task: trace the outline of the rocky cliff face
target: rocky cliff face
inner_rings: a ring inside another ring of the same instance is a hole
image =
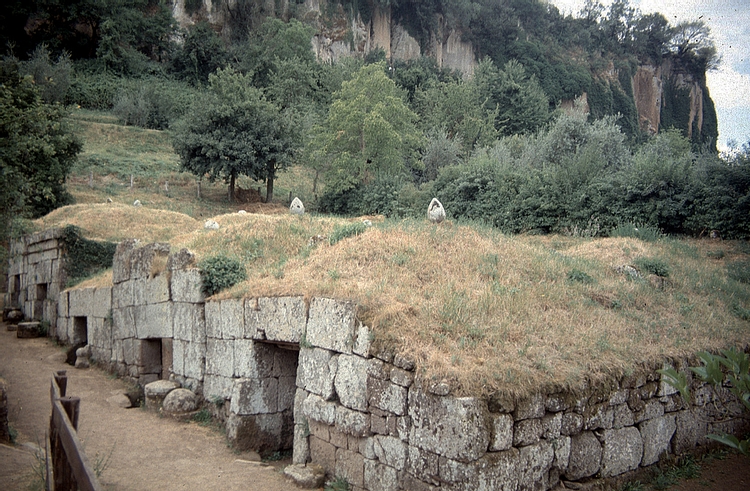
[[[695,130],[699,133],[704,131],[704,114],[705,83],[698,80],[692,75],[679,69],[672,60],[667,59],[659,66],[643,65],[639,67],[632,81],[635,103],[638,111],[641,130],[650,134],[656,134],[660,128],[666,128],[673,126],[680,128],[686,126],[688,139],[693,139]]]
[[[203,0],[199,2],[187,0],[173,0],[173,15],[181,27],[187,27],[203,19],[212,24],[226,37],[232,36],[232,29],[252,28],[268,16],[287,18],[291,16],[316,23],[319,33],[312,40],[313,49],[320,61],[335,61],[347,56],[362,56],[379,49],[384,49],[387,59],[410,60],[425,55],[435,57],[439,66],[454,70],[459,70],[467,76],[473,75],[476,59],[472,45],[462,40],[461,33],[446,26],[444,19],[439,19],[439,31],[432,36],[428,47],[423,51],[418,41],[409,34],[404,27],[393,21],[390,7],[382,8],[373,6],[371,18],[366,22],[358,15],[330,3],[326,0],[306,0],[302,5],[286,0],[247,0],[240,4],[240,0]]]

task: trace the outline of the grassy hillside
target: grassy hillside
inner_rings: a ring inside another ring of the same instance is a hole
[[[259,205],[258,213],[234,213],[247,205],[228,205],[221,185],[207,186],[203,200],[194,199],[194,178],[179,173],[164,134],[122,127],[90,118],[76,120],[87,139],[83,161],[97,155],[111,155],[112,162],[95,174],[94,186],[90,189],[84,167],[71,179],[71,190],[78,199],[93,203],[63,208],[38,221],[44,227],[70,223],[80,226],[89,236],[113,240],[134,235],[146,240],[169,240],[174,249],[187,246],[200,260],[223,253],[245,264],[248,280],[218,294],[216,298],[280,295],[326,296],[353,299],[359,304],[359,318],[373,329],[376,342],[414,355],[424,376],[445,379],[464,395],[502,392],[516,397],[538,389],[575,388],[661,365],[668,358],[689,356],[700,350],[750,344],[750,250],[746,242],[662,238],[648,242],[630,237],[590,239],[565,236],[508,236],[482,225],[454,222],[433,225],[424,220],[388,220],[370,216],[371,228],[360,225],[363,218],[349,219],[313,215],[293,216],[285,212],[286,204]],[[128,174],[116,170],[130,162],[141,170],[131,191]],[[219,230],[204,230],[201,218],[213,212]],[[306,175],[300,170],[282,177],[290,190],[294,181]],[[106,274],[88,284],[104,284],[111,280]],[[131,206],[136,197],[145,204],[141,209]],[[160,188],[169,179],[169,194]]]

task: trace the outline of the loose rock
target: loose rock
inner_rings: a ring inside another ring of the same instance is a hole
[[[446,214],[444,209],[441,203],[437,198],[433,198],[429,205],[428,210],[428,219],[433,223],[440,223],[446,218]]]
[[[320,465],[314,464],[310,464],[304,465],[298,464],[287,466],[284,470],[284,475],[294,481],[295,484],[300,487],[306,489],[315,489],[323,486],[325,478],[325,471]]]
[[[305,210],[304,206],[301,200],[297,197],[295,197],[290,206],[290,213],[298,215],[300,215],[304,214]]]
[[[220,228],[219,224],[215,221],[211,219],[208,219],[204,224],[204,229],[212,230],[216,230]]]

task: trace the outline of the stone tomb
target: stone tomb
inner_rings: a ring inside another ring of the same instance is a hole
[[[200,275],[188,250],[170,254],[167,244],[139,246],[132,240],[117,247],[111,288],[70,289],[60,294],[58,337],[69,342],[79,338],[84,316],[92,357],[141,385],[166,378],[199,394],[226,423],[227,435],[236,447],[269,452],[292,447],[294,464],[319,464],[329,476],[344,477],[355,490],[548,490],[562,481],[580,481],[595,477],[614,477],[655,463],[665,456],[687,452],[708,444],[706,433],[739,431],[741,406],[728,395],[692,380],[693,399],[687,404],[655,371],[611,381],[609,388],[596,387],[577,393],[537,394],[525,401],[454,396],[446,383],[431,383],[418,378],[416,362],[398,354],[373,348],[371,331],[356,318],[356,306],[350,301],[326,298],[283,297],[206,300],[201,293]],[[672,365],[689,375],[686,362],[677,360]]]

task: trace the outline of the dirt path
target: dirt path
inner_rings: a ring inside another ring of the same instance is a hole
[[[24,490],[33,486],[34,444],[43,442],[50,415],[50,379],[54,370],[68,370],[68,395],[81,397],[79,433],[92,464],[102,463],[111,455],[108,465],[101,474],[100,481],[107,490],[184,490],[211,489],[257,491],[282,491],[299,489],[280,474],[280,469],[289,462],[275,463],[272,467],[261,464],[256,453],[236,453],[227,447],[224,437],[214,430],[192,423],[178,422],[141,409],[123,409],[107,401],[113,394],[122,393],[127,384],[98,369],[79,370],[65,364],[64,350],[47,339],[17,339],[14,332],[8,332],[4,324],[0,324],[0,375],[8,384],[9,412],[10,424],[18,433],[16,448],[0,445],[0,490]]]

